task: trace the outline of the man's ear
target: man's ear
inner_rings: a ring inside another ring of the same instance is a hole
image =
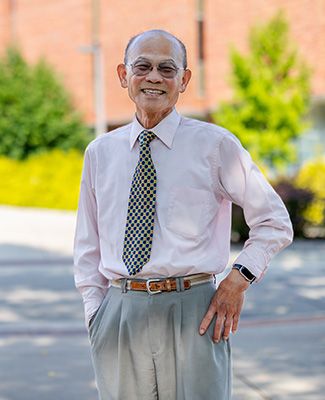
[[[128,86],[126,77],[127,75],[126,66],[123,64],[119,64],[117,67],[117,72],[119,77],[120,83],[123,88],[127,88]]]
[[[191,74],[191,70],[187,69],[184,72],[182,79],[181,85],[180,88],[180,93],[183,93],[185,91],[188,84],[191,78],[192,72]]]

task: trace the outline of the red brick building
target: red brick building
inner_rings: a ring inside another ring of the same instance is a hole
[[[227,81],[229,74],[229,45],[233,44],[241,50],[245,50],[249,28],[253,25],[268,20],[278,9],[283,9],[290,23],[291,35],[299,46],[300,52],[313,68],[312,92],[315,97],[321,99],[325,94],[325,0],[179,0],[160,2],[153,0],[0,0],[0,54],[12,42],[19,44],[26,58],[32,63],[36,62],[40,56],[45,56],[61,75],[65,85],[72,93],[75,104],[83,113],[86,121],[90,124],[94,124],[94,72],[92,54],[86,51],[94,39],[94,25],[98,26],[98,37],[102,49],[104,70],[105,116],[106,123],[111,126],[127,122],[132,117],[134,108],[125,91],[120,87],[116,73],[116,65],[123,60],[124,47],[130,37],[146,29],[157,28],[166,29],[182,39],[188,48],[189,67],[193,70],[192,80],[185,94],[181,96],[178,107],[183,114],[204,115],[214,109],[220,100],[232,96]],[[94,22],[96,18],[96,4],[99,5],[98,24]]]

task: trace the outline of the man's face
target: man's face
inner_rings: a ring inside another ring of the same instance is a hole
[[[118,71],[122,87],[128,88],[129,96],[136,105],[137,113],[141,115],[146,114],[153,114],[166,115],[173,108],[177,101],[180,93],[185,91],[186,87],[191,75],[190,70],[182,70],[183,64],[182,53],[180,47],[177,42],[160,35],[145,37],[141,38],[131,46],[128,59],[128,64],[148,66],[153,66],[153,68],[147,75],[141,76],[136,75],[132,70],[131,66],[118,65]],[[170,78],[162,76],[157,69],[158,66],[162,67],[169,66],[179,68],[175,77]]]

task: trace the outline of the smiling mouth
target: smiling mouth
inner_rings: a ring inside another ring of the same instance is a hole
[[[141,93],[142,92],[146,94],[155,95],[161,95],[166,93],[165,91],[156,89],[141,89]]]

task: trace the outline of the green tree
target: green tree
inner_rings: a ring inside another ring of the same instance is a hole
[[[17,48],[8,48],[6,53],[0,61],[0,154],[16,159],[23,159],[32,153],[42,152],[49,149],[58,148],[65,150],[72,148],[83,150],[91,138],[89,130],[82,121],[80,115],[74,110],[69,96],[52,68],[42,59],[34,66],[28,65]]]
[[[310,93],[310,70],[300,57],[288,34],[288,24],[282,12],[278,12],[267,24],[252,28],[249,37],[249,52],[245,55],[240,53],[235,49],[231,48],[231,61],[232,69],[230,81],[233,91],[233,99],[229,102],[223,102],[213,115],[214,122],[227,128],[236,134],[243,144],[250,152],[253,158],[274,170],[281,169],[296,159],[296,153],[294,141],[309,125],[306,116],[308,108]]]

